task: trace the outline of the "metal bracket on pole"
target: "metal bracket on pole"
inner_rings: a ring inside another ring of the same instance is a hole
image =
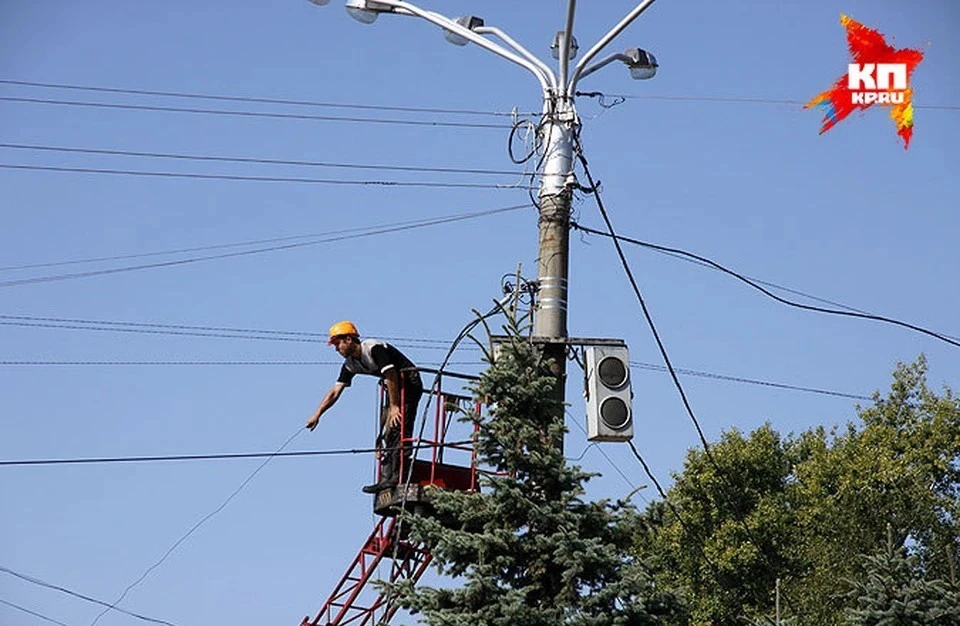
[[[533,336],[528,339],[535,344],[543,344],[556,343],[579,347],[590,346],[606,346],[621,347],[626,345],[623,339],[613,338],[595,338],[573,337],[553,337]],[[490,335],[490,341],[495,345],[509,342],[512,338],[507,335]]]

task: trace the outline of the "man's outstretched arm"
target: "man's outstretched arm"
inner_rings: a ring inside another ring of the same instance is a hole
[[[331,407],[336,403],[345,388],[345,384],[337,381],[324,397],[314,414],[310,417],[306,423],[306,428],[310,430],[314,430],[318,424],[321,416]]]

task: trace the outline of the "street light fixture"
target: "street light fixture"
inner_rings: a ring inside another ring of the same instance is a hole
[[[626,50],[624,54],[629,60],[625,61],[630,71],[631,77],[636,80],[646,80],[654,77],[658,68],[658,64],[653,54],[645,50],[637,48],[631,48]]]
[[[576,57],[578,45],[573,35],[576,0],[569,0],[564,29],[555,36],[551,51],[559,66],[556,72],[501,30],[485,25],[482,19],[472,16],[453,19],[403,0],[346,0],[346,8],[352,17],[364,23],[373,23],[382,12],[419,17],[441,28],[448,42],[461,46],[472,43],[530,71],[540,83],[543,99],[543,118],[538,127],[538,150],[541,154],[539,192],[538,310],[534,322],[534,334],[544,345],[545,356],[554,362],[554,373],[560,381],[565,381],[567,331],[568,259],[571,201],[577,183],[574,171],[574,150],[580,125],[574,102],[577,86],[580,80],[614,61],[626,63],[634,79],[648,79],[654,77],[658,66],[655,57],[644,49],[632,48],[590,64],[600,52],[656,0],[643,0],[586,52],[571,71],[568,62]],[[564,400],[564,387],[562,383],[555,388],[561,407]],[[323,6],[329,0],[310,0]],[[504,45],[495,42],[486,35],[499,39]]]
[[[372,0],[347,0],[345,7],[348,14],[359,22],[366,24],[371,24],[375,22],[380,13],[392,11],[392,7]],[[320,0],[324,5],[329,0]]]
[[[561,49],[563,46],[563,40],[565,35],[565,31],[558,31],[555,36],[551,46],[551,56],[555,59],[559,60],[561,57]],[[571,36],[567,47],[568,51],[567,59],[571,60],[575,58],[579,47],[576,38]]]
[[[656,73],[658,64],[653,54],[640,48],[630,48],[621,53],[611,54],[581,71],[578,77],[578,81],[615,61],[621,61],[627,66],[633,79],[643,80],[652,78]]]
[[[459,17],[454,20],[459,25],[472,31],[474,31],[484,26],[484,19],[473,15]],[[444,37],[450,43],[459,46],[466,46],[470,41],[465,37],[452,31],[444,29]]]

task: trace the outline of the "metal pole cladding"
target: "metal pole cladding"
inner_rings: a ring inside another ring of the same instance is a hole
[[[540,130],[543,162],[539,193],[540,204],[538,254],[538,307],[534,322],[534,335],[545,340],[544,351],[546,357],[552,360],[552,372],[557,377],[556,396],[561,407],[558,419],[563,419],[563,403],[565,399],[569,256],[569,240],[572,187],[575,180],[573,170],[573,146],[579,122],[573,103],[561,95],[553,98],[552,105]],[[557,443],[562,451],[563,441],[561,437]]]
[[[573,175],[573,147],[577,123],[576,112],[572,103],[561,97],[554,97],[552,110],[541,127],[541,139],[543,163],[539,193],[540,207],[538,261],[539,307],[535,320],[534,335],[544,338],[565,340],[567,334],[567,308],[569,261],[568,257]]]

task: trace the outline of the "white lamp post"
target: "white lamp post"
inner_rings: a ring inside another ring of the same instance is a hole
[[[543,156],[538,193],[540,205],[538,267],[538,306],[533,333],[544,344],[547,355],[555,358],[559,397],[562,402],[566,360],[569,226],[572,193],[576,183],[574,171],[574,143],[580,124],[574,104],[574,98],[579,81],[614,61],[620,61],[627,65],[634,79],[648,79],[654,76],[658,67],[655,57],[645,50],[634,48],[605,57],[591,65],[592,60],[655,0],[643,0],[586,52],[571,72],[568,63],[576,56],[578,47],[573,33],[576,0],[569,0],[564,30],[558,32],[551,47],[552,56],[559,61],[557,73],[500,29],[485,25],[484,20],[475,16],[449,18],[402,0],[346,0],[346,9],[352,17],[365,24],[373,23],[380,14],[387,13],[421,18],[441,28],[447,41],[460,46],[473,43],[530,71],[540,83],[543,100],[543,121],[539,126],[539,145]],[[330,0],[311,0],[314,4],[325,5]],[[487,35],[497,38],[503,45],[493,42]]]

